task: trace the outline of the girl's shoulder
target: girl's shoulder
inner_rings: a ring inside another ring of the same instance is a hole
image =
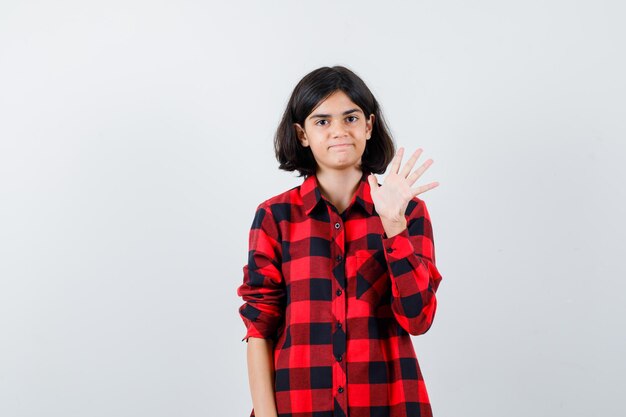
[[[268,198],[259,203],[259,207],[270,207],[277,204],[294,204],[298,202],[298,198],[300,195],[300,185],[295,186]]]
[[[280,193],[270,197],[264,200],[257,205],[257,210],[262,209],[274,211],[279,210],[286,210],[291,208],[291,206],[301,204],[300,185],[297,185]]]

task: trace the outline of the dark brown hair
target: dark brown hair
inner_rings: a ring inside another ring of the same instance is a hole
[[[299,177],[315,174],[317,165],[310,147],[305,147],[299,142],[294,122],[304,126],[304,121],[317,106],[330,95],[339,90],[343,91],[351,100],[361,108],[367,117],[373,113],[375,117],[372,128],[372,137],[366,141],[366,145],[361,161],[361,170],[379,174],[384,173],[395,153],[395,147],[378,102],[364,82],[352,71],[342,66],[320,67],[304,76],[294,88],[274,138],[274,145],[276,156],[280,164],[278,168],[288,171],[299,171]]]

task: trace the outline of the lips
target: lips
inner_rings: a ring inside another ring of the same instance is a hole
[[[351,145],[350,143],[344,143],[342,144],[337,144],[329,146],[332,148],[333,147],[343,147]]]

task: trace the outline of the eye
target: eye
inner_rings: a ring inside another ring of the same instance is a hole
[[[354,116],[348,116],[347,120],[348,119],[353,118],[355,122],[357,119],[358,121],[358,117]]]
[[[326,120],[322,119],[319,120],[314,124],[319,125],[321,125],[318,123],[322,122],[326,122]]]

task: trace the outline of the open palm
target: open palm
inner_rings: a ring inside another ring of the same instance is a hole
[[[377,213],[381,217],[393,222],[400,222],[404,220],[404,214],[409,203],[413,197],[438,186],[439,182],[434,182],[414,188],[411,187],[434,162],[431,158],[426,161],[417,169],[411,173],[412,169],[422,152],[422,148],[418,148],[408,160],[404,166],[400,171],[400,165],[404,151],[404,147],[400,147],[393,159],[390,166],[390,171],[384,180],[383,184],[379,186],[377,182],[376,178],[373,174],[368,177],[368,181],[370,185],[372,199]]]

